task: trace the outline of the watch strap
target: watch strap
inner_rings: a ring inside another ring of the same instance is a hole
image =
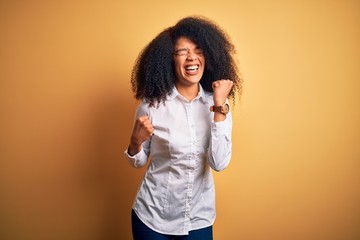
[[[210,109],[211,111],[216,112],[221,112],[222,108],[222,106],[211,106]]]

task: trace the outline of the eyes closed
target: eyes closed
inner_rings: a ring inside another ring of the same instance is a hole
[[[186,55],[190,54],[191,50],[188,48],[181,48],[176,50],[175,50],[174,54],[177,56],[188,56]],[[193,52],[198,55],[202,55],[203,54],[203,50],[202,49],[197,47],[197,48],[194,49]]]

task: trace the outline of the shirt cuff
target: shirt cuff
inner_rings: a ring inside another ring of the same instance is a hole
[[[213,134],[218,135],[226,134],[227,124],[226,120],[218,122],[216,122],[212,121],[211,126],[211,130]]]
[[[128,153],[128,149],[127,148],[124,152],[124,155],[125,157],[132,166],[138,168],[138,167],[142,167],[147,161],[147,156],[144,150],[142,149],[141,151],[134,155],[133,156]]]
[[[125,157],[129,159],[135,159],[133,160],[141,158],[143,155],[146,155],[143,150],[142,148],[138,153],[137,153],[134,155],[130,155],[128,152],[128,147],[124,152]]]

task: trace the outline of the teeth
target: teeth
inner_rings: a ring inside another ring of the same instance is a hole
[[[186,66],[185,69],[188,70],[197,70],[198,69],[198,65],[192,65],[190,66]]]

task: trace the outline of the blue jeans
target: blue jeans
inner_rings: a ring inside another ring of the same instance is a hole
[[[155,231],[146,226],[138,217],[134,211],[133,209],[132,212],[132,227],[133,239],[136,240],[211,240],[213,239],[212,232],[212,226],[196,230],[190,231],[189,230],[189,235],[177,236],[162,234]]]

